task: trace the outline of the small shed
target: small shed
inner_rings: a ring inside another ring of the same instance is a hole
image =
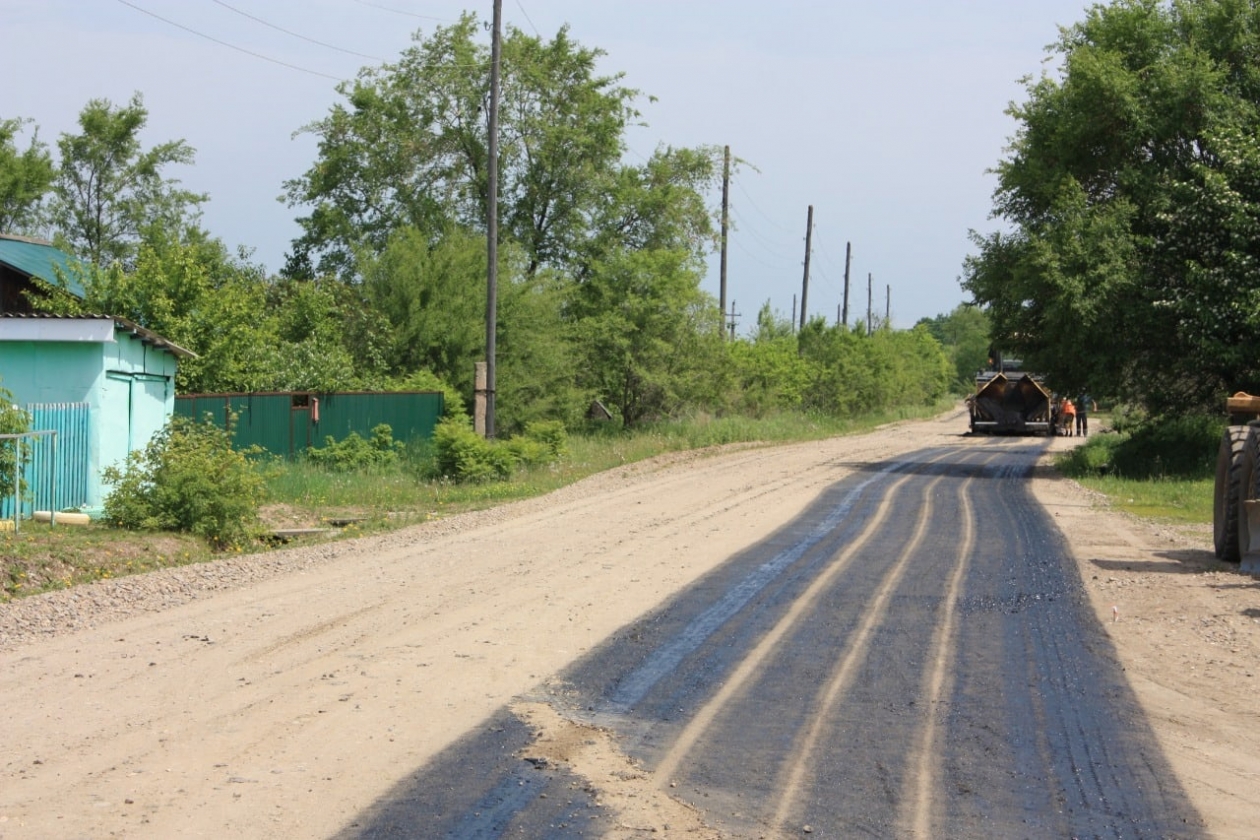
[[[142,448],[164,426],[174,409],[177,360],[194,354],[125,319],[102,315],[60,316],[0,312],[0,384],[12,394],[16,403],[34,414],[36,430],[57,430],[57,475],[58,497],[45,502],[59,509],[70,507],[98,507],[103,499],[101,473],[106,466],[120,465],[131,451]],[[43,506],[36,487],[36,507]]]

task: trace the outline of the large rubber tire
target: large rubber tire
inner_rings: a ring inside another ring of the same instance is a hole
[[[1247,501],[1260,498],[1260,461],[1260,430],[1253,425],[1249,425],[1239,472],[1237,523],[1237,545],[1240,559],[1245,556],[1252,543],[1250,525],[1245,509]]]
[[[1228,562],[1239,562],[1241,555],[1239,541],[1239,518],[1242,510],[1241,501],[1242,492],[1241,483],[1249,430],[1248,426],[1229,426],[1223,434],[1217,457],[1214,496],[1214,549],[1217,557]]]

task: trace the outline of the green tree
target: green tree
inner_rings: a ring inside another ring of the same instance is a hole
[[[295,276],[334,274],[348,280],[357,276],[356,253],[383,251],[395,231],[410,227],[434,241],[453,229],[483,230],[487,177],[488,44],[477,42],[479,26],[475,15],[465,14],[459,21],[418,39],[395,63],[362,70],[357,79],[338,87],[346,101],[306,129],[319,137],[318,161],[306,174],[285,184],[289,206],[310,208],[310,213],[298,220],[304,231],[294,246],[286,273]],[[638,92],[621,86],[619,76],[600,76],[594,67],[602,52],[579,46],[563,28],[550,42],[509,27],[503,42],[500,168],[503,236],[524,248],[526,274],[532,276],[544,266],[565,265],[588,236],[591,207],[601,198],[623,152],[623,131],[636,113],[631,105]]]
[[[991,344],[989,318],[984,310],[975,306],[961,304],[950,312],[931,318],[923,318],[916,326],[922,326],[940,343],[953,364],[956,379],[954,385],[959,392],[968,393],[973,390],[975,373],[987,367],[988,349]]]
[[[582,357],[580,344],[572,340],[572,327],[565,319],[570,287],[553,272],[541,272],[532,278],[512,273],[513,281],[500,289],[497,342],[496,399],[496,431],[519,435],[531,424],[547,420],[558,420],[570,427],[581,421],[595,394],[582,384],[578,368]]]
[[[1131,399],[1157,413],[1216,406],[1222,392],[1260,386],[1260,213],[1260,77],[1254,57],[1260,53],[1260,5],[1242,0],[1116,0],[1090,8],[1082,21],[1063,30],[1052,51],[1063,61],[1056,73],[1026,81],[1027,101],[1010,109],[1019,126],[1007,157],[998,164],[994,212],[1011,230],[973,236],[978,252],[965,263],[963,285],[990,312],[994,339],[1067,390],[1082,387]]]
[[[47,146],[38,139],[38,131],[33,132],[30,141],[25,150],[19,150],[17,139],[27,121],[22,119],[0,119],[0,233],[16,234],[33,233],[40,227],[43,217],[44,198],[50,191],[54,176],[54,167]]]
[[[180,229],[194,222],[206,196],[178,188],[179,181],[164,176],[164,169],[171,164],[192,164],[195,151],[182,140],[164,142],[145,151],[138,137],[147,124],[148,112],[137,92],[126,106],[114,106],[108,99],[91,100],[79,115],[80,134],[63,134],[57,143],[61,158],[54,185],[52,221],[59,234],[59,242],[79,258],[103,267],[116,260],[131,265],[146,231],[153,229]]]
[[[715,405],[724,389],[722,375],[725,352],[718,309],[711,298],[699,289],[699,261],[684,251],[672,250],[621,251],[595,267],[590,279],[575,289],[572,306],[579,357],[579,384],[614,406],[627,426],[676,415],[685,409]]]
[[[486,251],[484,238],[456,229],[434,242],[415,227],[399,228],[379,257],[364,262],[364,287],[367,300],[389,322],[391,332],[385,351],[389,370],[396,375],[419,370],[429,370],[464,393],[472,393],[474,363],[484,355],[486,298]],[[511,272],[504,272],[504,279],[510,284]]]

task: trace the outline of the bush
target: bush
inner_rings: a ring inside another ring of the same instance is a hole
[[[523,436],[509,439],[501,445],[509,455],[513,466],[536,466],[548,463],[554,460],[550,449],[546,443]]]
[[[1133,423],[1125,433],[1092,436],[1085,445],[1064,454],[1056,463],[1068,476],[1079,477],[1107,474],[1138,480],[1157,478],[1197,479],[1212,478],[1215,473],[1215,460],[1222,432],[1222,420],[1198,414],[1179,418]]]
[[[365,440],[355,431],[338,443],[332,436],[326,436],[324,447],[307,449],[305,457],[312,463],[332,471],[345,472],[379,466],[397,464],[404,445],[393,440],[391,427],[387,424],[380,424],[373,428],[371,441]]]
[[[536,441],[546,446],[551,460],[559,460],[567,455],[567,435],[565,427],[561,421],[554,420],[552,421],[534,421],[526,424],[524,437],[529,440]]]
[[[467,416],[467,410],[462,396],[459,390],[428,370],[421,369],[402,377],[393,378],[386,386],[387,391],[439,391],[443,393],[444,403],[443,418],[458,418]]]
[[[466,418],[449,418],[440,422],[434,433],[433,448],[436,469],[440,476],[457,481],[468,482],[509,479],[519,466],[536,466],[554,462],[564,455],[567,447],[567,439],[563,425],[557,421],[542,421],[528,424],[526,435],[503,441],[488,441],[475,432]]]
[[[29,431],[30,415],[13,403],[11,393],[0,386],[0,434],[19,434]],[[13,481],[15,469],[15,454],[18,449],[16,440],[2,440],[0,444],[0,498],[10,498],[14,492]]]
[[[257,512],[264,496],[264,479],[246,456],[253,453],[233,450],[228,433],[214,425],[195,422],[187,418],[175,417],[143,449],[130,453],[123,468],[109,467],[102,473],[105,481],[115,486],[104,502],[104,518],[110,524],[127,529],[183,531],[205,538],[217,550],[240,546],[257,533]]]

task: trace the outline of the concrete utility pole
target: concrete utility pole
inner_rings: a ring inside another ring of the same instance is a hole
[[[729,315],[729,336],[732,341],[735,337],[737,319],[742,314],[736,312],[736,304],[734,300],[732,300]]]
[[[812,233],[814,208],[811,204],[808,209],[803,281],[799,326],[802,330],[805,325],[807,316],[807,301],[810,272],[810,262],[812,246]]]
[[[488,129],[487,254],[486,368],[485,400],[486,404],[485,439],[493,439],[495,435],[496,351],[497,317],[498,205],[498,133],[501,43],[502,0],[494,0]]]
[[[891,326],[891,286],[886,284],[886,304],[885,323],[885,327],[890,328]]]
[[[850,279],[851,257],[851,242],[846,242],[846,257],[844,273],[844,284],[843,307],[841,322],[848,329],[849,309]]]
[[[720,308],[721,312],[726,312],[727,291],[728,243],[729,215],[730,156],[730,148],[728,144],[724,149],[724,161],[722,195],[721,238],[720,267]]]
[[[792,308],[792,316],[791,325],[795,328],[797,320],[797,297],[794,293],[793,297]]]

